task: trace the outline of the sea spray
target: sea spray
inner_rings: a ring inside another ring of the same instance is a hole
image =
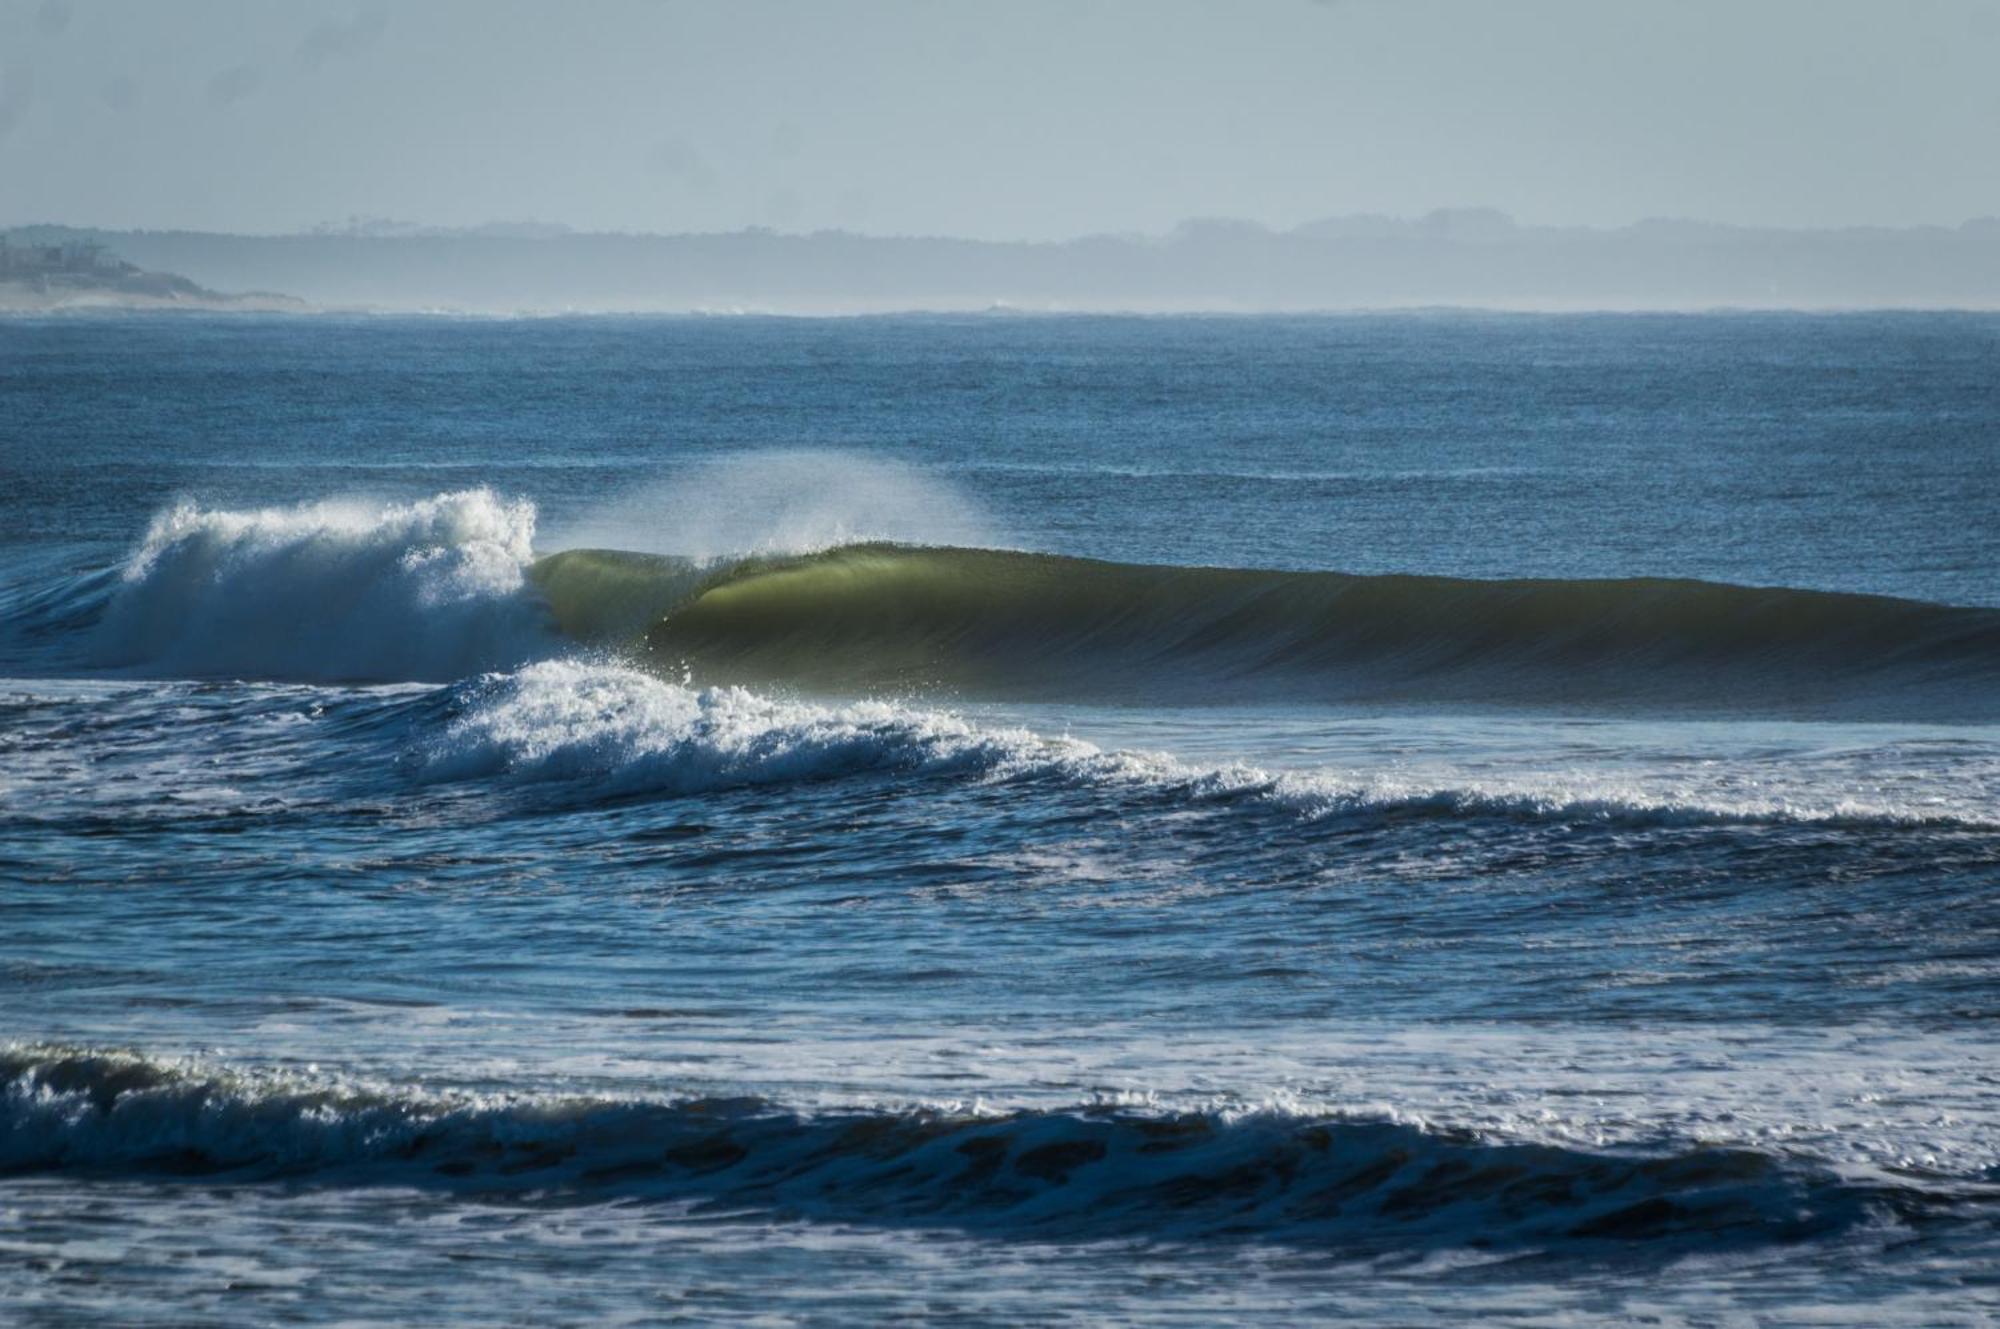
[[[995,543],[996,530],[981,508],[944,477],[906,463],[837,450],[772,448],[687,464],[638,485],[552,532],[552,548],[603,546],[677,556],[712,564],[739,558],[807,553],[870,540],[930,546],[975,546]]]
[[[329,501],[237,512],[180,503],[157,516],[126,566],[95,631],[95,654],[99,664],[155,674],[344,681],[444,681],[531,658],[556,644],[545,609],[526,582],[535,528],[533,505],[478,488],[404,504]]]

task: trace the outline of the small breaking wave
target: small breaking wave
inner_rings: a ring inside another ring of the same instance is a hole
[[[741,688],[691,689],[629,668],[572,660],[551,660],[470,684],[444,733],[422,753],[422,770],[429,779],[451,780],[501,775],[523,780],[579,783],[597,792],[689,794],[736,786],[829,778],[875,770],[989,772],[1021,760],[1042,742],[1024,731],[988,732],[954,716],[871,701],[836,707],[768,698]]]
[[[248,1074],[84,1049],[32,1047],[0,1051],[0,1171],[349,1186],[392,1185],[523,1200],[619,1197],[822,1220],[1069,1236],[1243,1237],[1366,1249],[1461,1246],[1507,1250],[1569,1242],[1738,1245],[1821,1236],[1879,1216],[1945,1201],[1904,1189],[1845,1182],[1824,1168],[1748,1149],[1701,1147],[1602,1153],[1390,1122],[1275,1111],[1158,1113],[1095,1105],[996,1114],[935,1108],[805,1111],[758,1098],[660,1100],[427,1093],[270,1073]]]
[[[948,711],[869,702],[834,705],[775,698],[737,687],[700,689],[617,664],[564,659],[545,661],[461,686],[442,732],[418,748],[418,768],[425,779],[443,781],[490,778],[569,787],[588,797],[695,794],[736,787],[828,780],[879,772],[950,776],[989,783],[1048,782],[1073,789],[1168,798],[1195,804],[1248,804],[1312,821],[1478,818],[1635,827],[1774,824],[1854,828],[1991,829],[2000,824],[1959,807],[1905,806],[1721,790],[1658,790],[1583,777],[1441,782],[1390,773],[1273,773],[1245,763],[1199,766],[1159,753],[1105,750],[1087,741],[979,724]]]

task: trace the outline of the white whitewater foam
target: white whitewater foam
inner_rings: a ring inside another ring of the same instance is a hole
[[[1646,826],[1731,824],[1922,825],[1989,829],[1996,825],[1975,802],[1867,798],[1802,777],[1798,788],[1740,787],[1724,779],[1620,778],[1587,771],[1502,773],[1437,770],[1367,769],[1276,774],[1245,763],[1198,765],[1158,752],[1108,751],[1081,739],[1044,737],[1022,728],[988,728],[949,712],[870,701],[836,706],[771,698],[735,686],[699,690],[614,664],[560,658],[480,681],[469,705],[422,755],[425,776],[441,780],[491,777],[576,783],[592,794],[692,794],[725,787],[822,779],[869,771],[952,772],[989,781],[1048,778],[1067,785],[1170,795],[1192,801],[1248,800],[1312,820],[1388,814],[1509,817],[1523,820]]]
[[[332,501],[247,511],[213,510],[184,501],[156,517],[127,567],[98,628],[95,651],[99,663],[204,676],[353,681],[450,680],[486,669],[508,667],[547,651],[555,639],[545,611],[526,583],[535,526],[535,507],[480,488],[403,504]]]
[[[692,793],[736,785],[794,781],[872,770],[989,769],[1016,761],[1046,744],[1026,731],[986,731],[951,715],[867,701],[837,708],[771,699],[734,686],[696,691],[622,666],[552,659],[486,682],[483,693],[426,754],[425,771],[435,779],[459,779],[506,773],[524,779],[578,781],[604,792]]]

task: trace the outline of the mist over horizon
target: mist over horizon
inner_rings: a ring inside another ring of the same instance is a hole
[[[484,312],[886,312],[904,310],[1283,312],[1447,305],[1497,309],[2000,308],[2000,88],[2000,0],[1934,0],[1898,9],[1857,0],[1606,6],[1575,0],[1268,0],[1240,7],[1190,0],[930,4],[901,0],[811,6],[778,0],[607,0],[568,9],[517,0],[305,0],[277,7],[248,0],[0,0],[0,237],[41,250],[0,271],[0,308],[251,307]]]
[[[1280,313],[1439,307],[1527,311],[1602,310],[2000,308],[2000,221],[1979,218],[1953,227],[1790,230],[1659,220],[1618,228],[1522,226],[1496,209],[1456,209],[1407,220],[1375,216],[1327,218],[1282,231],[1235,219],[1187,221],[1164,235],[1099,235],[1058,242],[1002,242],[933,236],[873,236],[836,229],[794,234],[761,227],[682,235],[575,231],[541,224],[438,228],[365,221],[285,236],[35,227],[0,232],[0,261],[10,252],[53,263],[122,265],[123,277],[84,271],[0,283],[0,308],[40,310],[118,305],[478,313],[760,313],[814,315],[911,312]]]
[[[1282,233],[1328,218],[1408,218],[1492,209],[1533,227],[1620,229],[1657,217],[1775,229],[1946,226],[2000,213],[2000,175],[1989,146],[1999,113],[2000,3],[1953,0],[1893,8],[1854,0],[1601,7],[1568,0],[1492,6],[1457,0],[1274,0],[1245,8],[1181,0],[985,7],[878,0],[841,6],[605,0],[579,11],[525,3],[194,0],[155,6],[112,0],[3,0],[0,30],[0,224],[274,236],[331,231],[711,235],[753,230],[1014,243],[1169,236],[1191,219],[1232,218]]]
[[[0,234],[28,242],[42,236],[195,234],[244,239],[471,239],[530,241],[582,238],[695,239],[750,235],[795,238],[830,236],[881,241],[952,241],[1014,246],[1048,246],[1105,241],[1136,244],[1170,243],[1205,234],[1292,236],[1320,239],[1386,239],[1420,237],[1463,243],[1493,243],[1528,233],[1583,235],[1636,231],[1803,233],[1969,231],[2000,224],[2000,214],[1979,214],[1958,219],[1898,225],[1860,223],[1786,226],[1749,225],[1703,217],[1663,214],[1610,223],[1527,223],[1496,207],[1469,205],[1431,208],[1412,214],[1365,212],[1329,214],[1282,226],[1225,214],[1189,216],[1156,230],[1095,231],[1045,238],[982,239],[967,235],[836,226],[775,226],[756,223],[706,229],[589,228],[541,218],[496,218],[464,224],[440,224],[405,218],[352,215],[290,230],[261,231],[187,227],[108,227],[87,219],[37,219],[0,226]]]

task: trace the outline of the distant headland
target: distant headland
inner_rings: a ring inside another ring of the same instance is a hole
[[[92,240],[68,238],[50,243],[20,243],[0,233],[0,313],[37,313],[89,309],[303,310],[306,302],[270,292],[224,294],[173,273],[147,270],[113,255],[103,244]]]

